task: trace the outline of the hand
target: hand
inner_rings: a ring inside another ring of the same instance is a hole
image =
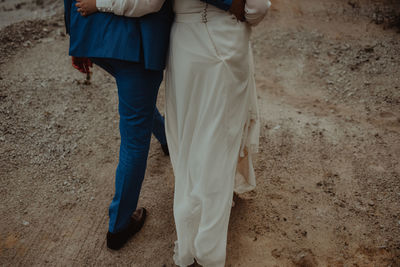
[[[83,16],[87,16],[92,14],[98,11],[96,4],[96,0],[77,0],[77,2],[75,5],[78,9],[77,11]]]
[[[236,18],[240,21],[245,21],[245,0],[233,0],[232,4],[229,10],[232,14],[236,16]]]
[[[79,57],[72,57],[72,66],[78,70],[83,73],[88,74],[90,73],[90,68],[94,66],[89,58]]]

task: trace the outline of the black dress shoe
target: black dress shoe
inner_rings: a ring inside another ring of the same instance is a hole
[[[165,156],[169,156],[169,152],[168,145],[166,144],[161,144],[161,147],[163,151]]]
[[[146,218],[147,212],[145,208],[142,208],[135,211],[131,218],[130,224],[123,230],[119,232],[115,233],[108,232],[107,235],[107,247],[110,249],[114,250],[118,250],[123,247],[126,242],[134,235],[138,232],[140,231],[144,224],[144,222]]]

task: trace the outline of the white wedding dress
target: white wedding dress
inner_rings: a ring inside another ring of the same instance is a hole
[[[175,176],[174,214],[177,233],[174,260],[178,266],[189,266],[195,260],[204,267],[225,266],[227,232],[234,191],[241,193],[251,190],[255,187],[255,177],[251,157],[258,149],[259,123],[253,61],[249,39],[251,30],[247,23],[239,22],[230,14],[198,0],[175,0],[174,8],[176,13],[175,23],[172,28],[170,50],[166,75],[166,130],[169,149]]]

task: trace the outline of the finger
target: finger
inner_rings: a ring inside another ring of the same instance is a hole
[[[73,67],[78,70],[81,71],[80,67],[78,65],[74,65],[73,63]]]
[[[238,15],[238,20],[243,21],[244,21],[245,18],[244,13],[245,12],[240,12]]]
[[[86,63],[83,64],[84,72],[84,73],[88,73],[88,67]]]
[[[72,66],[74,67],[74,68],[80,71],[81,71],[81,67],[78,65],[76,64]]]
[[[86,70],[89,70],[90,66],[89,67],[90,63],[89,59],[86,59],[85,61],[85,65],[84,63]]]
[[[83,71],[84,69],[85,73],[88,73],[89,69],[88,63],[88,59],[86,57],[85,59],[82,63]]]
[[[78,63],[80,64],[73,64],[73,67],[79,71],[83,73],[85,73],[85,71],[82,66],[82,64]]]
[[[82,5],[81,3],[76,3],[75,6],[79,8],[83,6]]]
[[[92,63],[90,59],[87,59],[87,62],[88,72],[90,72],[90,68],[93,67]]]
[[[72,62],[72,66],[75,68],[78,68],[78,66],[76,62],[76,61],[73,60]]]

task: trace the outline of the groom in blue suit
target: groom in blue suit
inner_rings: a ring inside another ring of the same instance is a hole
[[[118,89],[121,140],[118,166],[116,171],[115,186],[115,194],[109,208],[109,229],[107,235],[107,246],[111,249],[119,249],[127,242],[130,237],[140,230],[146,217],[146,210],[143,208],[136,210],[139,196],[145,172],[151,136],[152,132],[161,144],[164,153],[168,155],[164,125],[164,120],[156,108],[156,101],[159,87],[162,81],[169,44],[170,29],[173,21],[172,0],[166,0],[160,11],[138,18],[129,18],[106,13],[98,12],[86,17],[82,16],[78,11],[75,0],[64,0],[66,29],[70,37],[70,44],[69,53],[73,58],[73,65],[82,72],[88,73],[92,61],[115,77]],[[243,16],[242,5],[233,5],[231,0],[203,0],[222,9],[227,10],[235,6]],[[233,0],[234,3],[245,3],[241,0]],[[235,14],[240,20],[240,14]]]
[[[160,143],[165,153],[168,154],[164,126],[164,120],[156,108],[156,101],[159,87],[162,81],[169,41],[170,29],[173,19],[171,0],[166,1],[160,11],[140,18],[128,18],[106,13],[96,13],[87,17],[82,17],[77,11],[75,0],[64,0],[66,29],[70,37],[70,44],[69,53],[73,58],[74,65],[83,72],[87,73],[92,62],[101,67],[115,77],[118,89],[121,143],[115,181],[115,194],[109,209],[109,230],[107,234],[107,246],[112,249],[118,249],[123,246],[126,241],[142,227],[146,216],[146,211],[143,207],[135,212],[145,171],[152,131]]]

